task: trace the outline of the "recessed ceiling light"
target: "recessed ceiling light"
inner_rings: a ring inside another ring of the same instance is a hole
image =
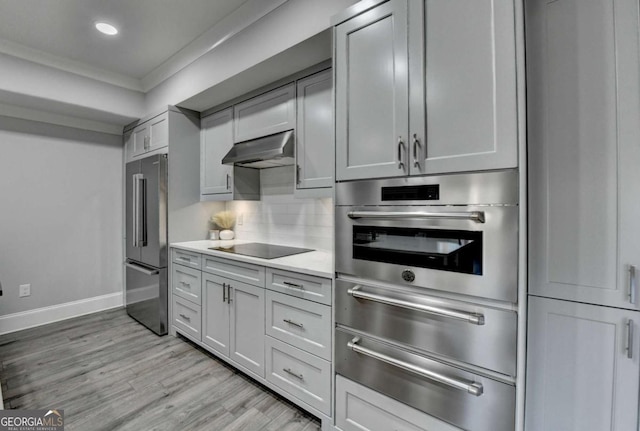
[[[96,22],[95,25],[96,29],[102,33],[110,36],[118,34],[118,29],[112,25],[104,22]]]

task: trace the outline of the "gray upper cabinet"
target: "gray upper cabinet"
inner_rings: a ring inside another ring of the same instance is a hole
[[[410,174],[429,174],[517,167],[518,158],[517,147],[516,59],[515,16],[513,0],[424,0],[409,1],[410,110]]]
[[[575,430],[586,431],[625,431],[637,429],[640,368],[639,354],[640,332],[637,327],[640,320],[639,312],[544,298],[531,297],[529,308],[526,410],[525,417],[527,431]]]
[[[409,174],[407,136],[408,132],[407,13],[407,0],[391,0],[336,26],[334,35],[336,78],[336,180],[384,177],[403,176]]]
[[[528,127],[530,216],[529,289],[531,294],[603,305],[636,309],[640,303],[633,268],[640,267],[640,200],[637,193],[640,180],[640,80],[638,26],[638,2],[633,0],[533,0],[527,2]]]
[[[335,31],[336,101],[336,176],[340,180],[512,168],[518,166],[518,142],[515,13],[513,0],[445,0],[413,1],[391,0],[337,25]]]
[[[297,119],[296,142],[296,190],[319,188],[332,188],[334,181],[334,145],[333,124],[332,91],[333,87],[331,70],[326,70],[297,81]]]
[[[167,147],[169,143],[169,112],[165,112],[148,120],[128,131],[124,133],[125,149],[125,158],[126,162],[142,156],[152,151]]]
[[[295,85],[292,83],[237,104],[233,107],[234,129],[234,142],[240,142],[288,130],[295,129],[296,114],[295,109]]]
[[[222,160],[233,145],[233,112],[232,107],[203,118],[201,122],[200,162],[201,194],[201,200],[226,200],[231,199],[233,166],[222,164]]]

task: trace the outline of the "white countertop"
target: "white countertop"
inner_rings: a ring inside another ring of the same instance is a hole
[[[242,255],[216,250],[210,250],[209,247],[230,247],[237,244],[244,244],[253,242],[255,241],[237,240],[221,240],[217,241],[205,240],[195,241],[175,243],[170,244],[170,247],[213,256],[280,269],[292,271],[321,277],[332,278],[334,274],[333,261],[333,253],[325,251],[312,251],[284,257],[272,259],[266,259]]]

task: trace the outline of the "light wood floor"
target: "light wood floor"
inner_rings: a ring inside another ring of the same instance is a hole
[[[126,315],[125,310],[119,309],[94,314],[15,333],[0,336],[0,375],[6,408],[21,409],[64,409],[65,429],[70,431],[127,430],[146,431],[150,430],[275,431],[319,431],[319,421],[191,343],[170,336],[158,337]]]

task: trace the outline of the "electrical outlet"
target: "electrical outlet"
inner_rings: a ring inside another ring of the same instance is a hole
[[[236,224],[239,226],[242,226],[244,220],[243,213],[240,213],[237,218]]]
[[[29,284],[19,285],[19,297],[26,297],[30,296],[30,291],[31,285]]]

